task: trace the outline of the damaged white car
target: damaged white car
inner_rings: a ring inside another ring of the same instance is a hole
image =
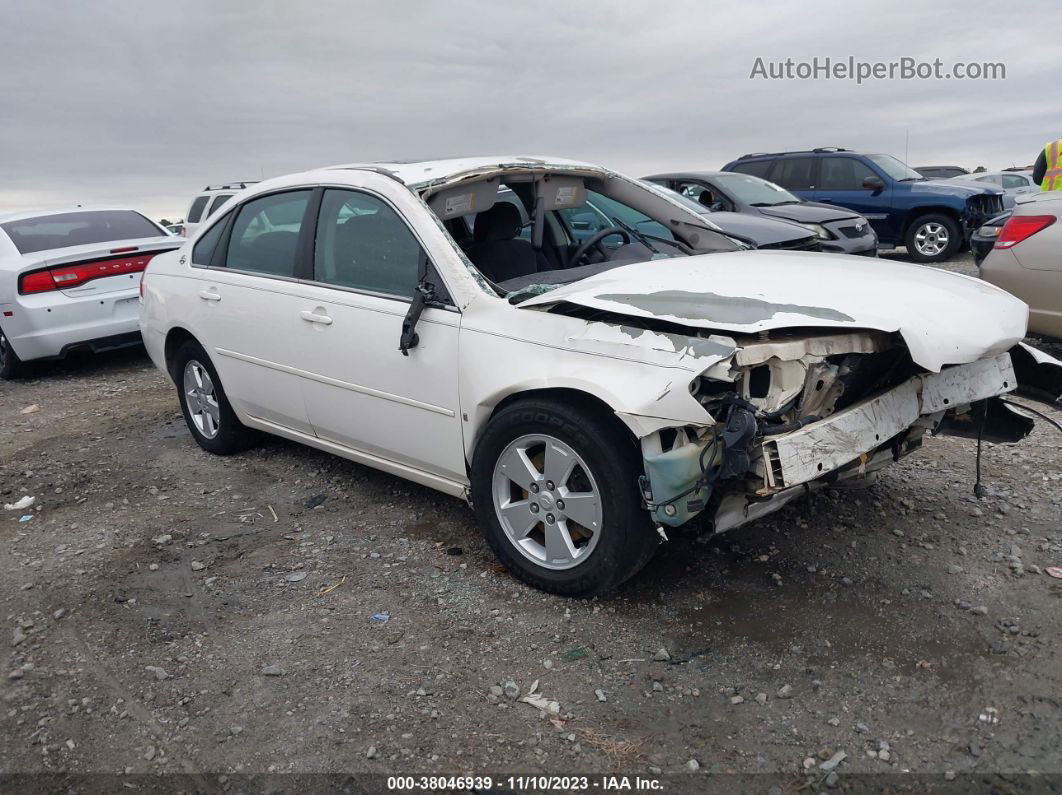
[[[571,161],[510,157],[333,167],[262,182],[242,192],[180,249],[153,259],[143,279],[141,329],[152,360],[174,380],[187,424],[200,447],[221,455],[244,449],[260,430],[304,443],[471,501],[486,537],[505,565],[525,582],[554,593],[585,596],[617,586],[645,565],[669,529],[699,516],[720,532],[765,515],[799,494],[849,478],[861,478],[919,448],[926,433],[953,431],[991,440],[1017,441],[1032,425],[998,397],[1022,388],[1053,401],[1062,389],[1062,364],[1021,344],[1028,316],[1026,304],[981,281],[922,267],[831,255],[751,251],[721,233],[707,219],[649,185],[599,167]],[[586,203],[613,223],[586,236]]]

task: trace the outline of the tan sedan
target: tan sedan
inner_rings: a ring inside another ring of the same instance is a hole
[[[993,249],[981,265],[981,277],[1025,301],[1030,306],[1029,333],[1062,339],[1062,225],[1059,221],[1062,214],[1062,191],[1052,191],[1020,197],[1012,215],[1001,231]]]

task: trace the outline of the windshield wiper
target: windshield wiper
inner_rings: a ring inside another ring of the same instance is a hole
[[[912,177],[904,178],[897,181],[899,182],[907,182],[924,181],[928,181],[927,178],[918,176],[920,177]]]
[[[655,254],[660,253],[649,241],[645,234],[616,217],[610,217],[614,224],[618,226],[634,236]]]

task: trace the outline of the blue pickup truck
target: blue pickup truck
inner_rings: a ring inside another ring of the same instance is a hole
[[[968,244],[970,236],[987,220],[1003,211],[1003,190],[983,183],[927,180],[900,160],[886,154],[865,154],[841,148],[819,148],[807,151],[747,154],[729,163],[722,170],[753,175],[774,182],[803,199],[847,208],[867,218],[877,233],[882,248],[904,245],[914,261],[932,263],[944,261]]]

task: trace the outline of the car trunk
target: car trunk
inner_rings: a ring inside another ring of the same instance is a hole
[[[22,294],[58,291],[70,297],[101,295],[129,289],[137,285],[141,274],[153,256],[178,248],[177,241],[169,236],[132,241],[118,241],[37,252],[25,257],[19,283]]]

